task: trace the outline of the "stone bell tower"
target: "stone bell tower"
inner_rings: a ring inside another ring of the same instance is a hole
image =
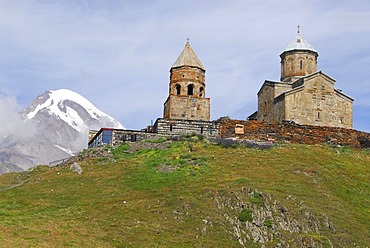
[[[197,120],[206,121],[210,121],[210,98],[206,98],[205,72],[206,70],[190,45],[189,40],[188,40],[183,50],[171,68],[170,71],[169,96],[164,104],[164,109],[163,118],[168,119]]]
[[[291,41],[287,47],[280,56],[281,60],[281,82],[293,82],[302,77],[310,74],[316,72],[316,69],[318,53],[308,41],[301,36],[300,31],[298,25],[298,31],[296,37]]]

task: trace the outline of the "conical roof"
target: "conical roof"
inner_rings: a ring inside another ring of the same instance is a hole
[[[317,52],[311,44],[304,38],[302,36],[298,30],[298,32],[295,38],[295,39],[292,40],[283,52],[291,51],[296,50],[305,50],[312,51],[317,53]]]
[[[205,69],[204,67],[197,56],[194,51],[191,47],[189,41],[185,44],[185,46],[183,50],[171,68],[181,67],[182,66],[186,66],[197,67],[205,71]]]

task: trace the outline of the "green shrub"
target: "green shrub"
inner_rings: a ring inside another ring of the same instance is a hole
[[[191,152],[194,151],[194,147],[193,144],[189,143],[188,145],[189,149]]]
[[[112,146],[110,145],[106,145],[105,147],[104,145],[104,150],[107,151],[112,150]]]
[[[253,219],[252,213],[252,209],[246,208],[245,208],[239,213],[238,217],[239,221],[244,222],[248,221],[252,221]]]
[[[106,157],[99,157],[98,160],[98,162],[104,162],[108,161],[108,158]]]
[[[163,143],[167,141],[168,140],[164,137],[160,137],[160,138],[152,140],[151,139],[147,140],[146,140],[143,142],[150,143]]]
[[[180,157],[182,159],[189,159],[193,156],[192,155],[191,153],[184,153],[186,154],[181,154]]]
[[[251,197],[251,202],[257,204],[262,204],[264,202],[263,198],[259,193],[255,192],[254,191],[252,198]]]
[[[269,219],[264,221],[264,225],[269,228],[272,228],[273,222],[273,221]]]

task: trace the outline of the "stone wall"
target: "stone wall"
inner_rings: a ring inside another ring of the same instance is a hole
[[[317,73],[302,79],[301,86],[297,87],[296,90],[290,91],[284,94],[285,110],[285,120],[291,120],[302,125],[308,125],[327,126],[348,128],[352,128],[352,100],[334,89],[334,80],[322,73]],[[280,119],[274,119],[278,121]]]
[[[201,120],[206,121],[210,121],[210,98],[203,98],[191,96],[184,96],[170,95],[164,105],[164,118],[175,119]]]
[[[309,125],[326,126],[348,128],[352,128],[352,99],[334,88],[335,80],[321,72],[317,72],[298,80],[292,84],[279,82],[265,81],[258,94],[258,105],[257,120],[266,122],[273,121],[279,122],[286,121],[293,121],[302,125]]]
[[[129,130],[114,130],[113,133],[112,146],[116,146],[122,143],[123,142],[137,142],[145,140],[154,140],[165,136],[157,133],[150,133],[141,131]]]
[[[173,66],[170,71],[170,76],[169,95],[164,105],[163,118],[172,119],[180,119],[197,120],[210,121],[210,98],[206,98],[205,70],[197,67],[183,65],[175,68]]]
[[[274,91],[275,84],[276,83],[272,82],[265,81],[264,84],[258,94],[258,106],[257,119],[263,121],[267,121],[274,120],[274,100],[275,96]]]
[[[310,74],[316,71],[317,62],[317,58],[318,54],[316,52],[308,51],[299,51],[296,50],[285,52],[281,54],[281,81],[287,81],[291,82],[302,76]]]
[[[153,131],[163,135],[179,135],[187,133],[203,134],[206,137],[217,137],[219,134],[219,123],[215,121],[209,121],[191,120],[171,119],[167,119],[159,118],[154,125]]]
[[[358,148],[370,148],[370,133],[362,132],[350,129],[331,127],[326,127],[302,125],[287,122],[281,123],[271,122],[267,123],[258,121],[251,120],[247,121],[220,118],[219,120],[220,124],[220,137],[225,138],[235,138],[251,140],[276,141],[284,141],[293,143],[308,144],[318,144],[325,143],[337,145],[346,145]],[[243,132],[241,132],[241,125],[243,125]]]

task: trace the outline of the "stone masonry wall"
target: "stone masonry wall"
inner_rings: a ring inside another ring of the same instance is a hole
[[[219,134],[219,123],[214,121],[187,120],[165,119],[159,118],[154,125],[154,129],[153,131],[159,134],[168,135],[179,135],[187,133],[203,134],[206,137],[217,137]]]
[[[281,56],[281,81],[294,81],[298,77],[307,75],[312,73],[316,71],[317,63],[317,53],[309,51],[300,51],[294,50],[296,51],[292,51],[284,52]]]
[[[317,144],[326,143],[338,145],[346,145],[358,148],[370,148],[370,133],[363,132],[350,129],[331,127],[310,126],[306,125],[300,125],[293,123],[280,123],[272,122],[266,123],[252,120],[248,121],[227,119],[219,118],[220,126],[220,137],[225,138],[235,138],[251,140],[278,141],[285,141],[293,143],[308,144]],[[240,131],[242,127],[244,131]]]
[[[204,98],[189,96],[180,96],[170,95],[164,106],[164,118],[175,119],[201,120],[206,121],[210,121],[210,98]]]
[[[126,130],[114,130],[113,133],[112,146],[117,146],[123,142],[137,142],[145,140],[152,140],[157,139],[161,137],[163,137],[163,135],[156,133],[149,133],[140,131]]]
[[[330,126],[335,127],[352,128],[352,101],[334,90],[334,82],[319,73],[304,79],[304,87],[299,90],[293,92],[295,93],[285,93],[285,120],[291,120],[302,125]]]

